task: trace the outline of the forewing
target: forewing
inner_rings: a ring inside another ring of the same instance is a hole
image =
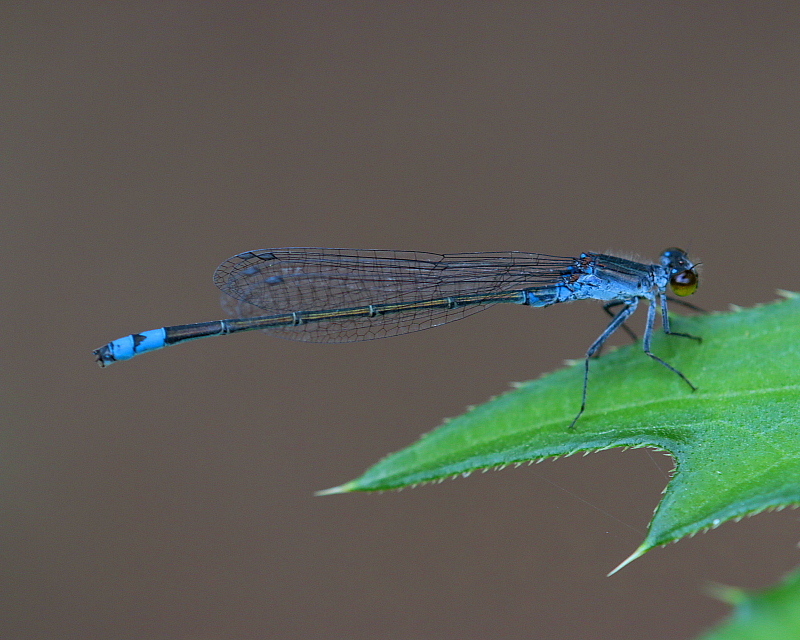
[[[468,294],[490,294],[550,283],[565,275],[574,264],[573,259],[518,252],[444,255],[416,252],[304,248],[255,250],[237,255],[224,262],[215,272],[214,281],[224,294],[223,308],[234,317],[253,317],[286,313],[364,308],[373,305],[420,302]],[[346,342],[386,337],[437,326],[485,309],[493,302],[451,308],[422,308],[345,320],[318,321],[294,326],[264,329],[287,338],[316,342]]]

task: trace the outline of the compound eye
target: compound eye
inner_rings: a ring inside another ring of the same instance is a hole
[[[670,279],[670,285],[674,293],[679,296],[687,296],[692,294],[697,290],[698,284],[698,278],[697,273],[693,270],[684,270],[673,275]]]

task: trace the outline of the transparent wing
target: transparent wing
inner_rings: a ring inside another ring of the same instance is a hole
[[[229,259],[219,266],[214,275],[214,282],[224,294],[223,307],[233,317],[254,317],[285,313],[361,308],[371,305],[420,302],[462,295],[486,295],[558,283],[575,271],[576,259],[520,252],[452,254],[442,255],[419,252],[307,248],[286,248],[245,252]],[[354,319],[311,322],[297,326],[272,328],[264,330],[291,339],[315,342],[347,342],[392,336],[437,326],[485,309],[495,302],[452,308],[419,308]]]

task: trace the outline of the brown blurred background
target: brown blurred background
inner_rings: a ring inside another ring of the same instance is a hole
[[[696,303],[713,311],[772,300],[776,288],[800,289],[797,244],[800,197],[800,3],[537,2],[129,2],[2,2],[0,16],[4,300],[0,501],[0,637],[17,639],[270,638],[330,639],[689,638],[712,625],[728,608],[704,594],[711,581],[753,588],[769,585],[798,563],[798,512],[764,514],[652,552],[609,579],[605,574],[639,545],[672,463],[661,452],[610,451],[394,493],[316,498],[311,492],[346,481],[465,408],[581,355],[607,319],[591,302],[545,309],[499,308],[447,327],[390,340],[344,345],[298,344],[254,333],[186,345],[100,370],[90,350],[131,332],[221,317],[211,273],[220,261],[244,250],[288,246],[418,249],[438,252],[520,250],[571,256],[585,250],[616,251],[653,260],[665,246],[680,245],[704,265]]]

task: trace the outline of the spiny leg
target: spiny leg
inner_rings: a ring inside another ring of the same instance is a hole
[[[604,343],[636,310],[638,303],[638,297],[627,301],[619,301],[626,306],[615,316],[607,327],[603,332],[592,344],[589,348],[586,353],[584,364],[584,376],[582,398],[581,406],[579,411],[568,427],[569,430],[574,430],[575,425],[585,410],[587,397],[589,368],[590,360],[597,351],[602,347]]]

